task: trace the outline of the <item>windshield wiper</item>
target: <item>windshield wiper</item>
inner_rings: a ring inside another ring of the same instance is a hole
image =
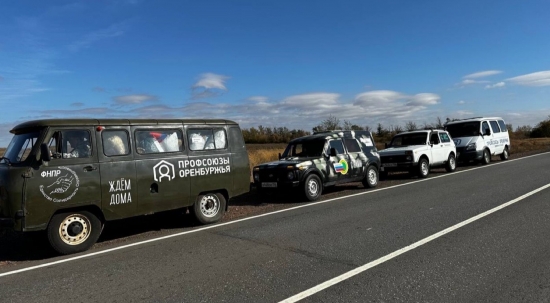
[[[8,165],[12,164],[11,163],[10,159],[6,157],[0,157],[0,161],[3,160],[5,160]]]

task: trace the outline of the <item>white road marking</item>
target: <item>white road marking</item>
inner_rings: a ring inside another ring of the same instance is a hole
[[[445,235],[464,226],[518,202],[545,189],[550,188],[550,184],[548,184],[539,188],[494,208],[477,215],[425,238],[410,245],[402,248],[380,258],[363,265],[325,282],[304,291],[284,300],[278,303],[289,303],[296,302],[350,278],[378,265],[390,260],[398,256]]]
[[[71,257],[34,266],[24,268],[3,273],[0,273],[0,278],[6,276],[20,273],[59,264],[78,260],[104,254],[111,252],[149,243],[198,232],[254,219],[303,208],[335,201],[351,197],[358,196],[409,185],[417,183],[445,177],[474,170],[492,167],[493,166],[547,154],[549,154],[550,152],[543,153],[506,161],[494,163],[490,165],[473,168],[443,175],[419,180],[387,187],[335,198],[307,204],[285,209],[249,217],[223,223],[203,227],[191,230],[138,242],[112,248],[96,252],[87,253],[82,255]]]

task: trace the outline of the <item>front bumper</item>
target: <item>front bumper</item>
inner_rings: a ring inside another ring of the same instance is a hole
[[[382,163],[381,166],[380,171],[390,172],[403,171],[407,171],[418,166],[418,163],[412,162],[407,162],[403,163],[392,163],[389,167],[388,164]]]
[[[457,149],[457,160],[460,161],[479,160],[481,160],[483,157],[483,150],[478,151],[474,150],[470,151],[466,151],[465,149]]]
[[[274,181],[265,182],[259,181],[261,182],[255,182],[254,185],[257,189],[268,190],[285,189],[289,189],[298,187],[300,185],[300,181],[295,180],[297,181],[282,181],[272,182]]]

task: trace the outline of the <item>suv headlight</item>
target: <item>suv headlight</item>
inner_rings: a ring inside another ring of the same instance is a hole
[[[294,173],[295,172],[292,171],[288,172],[287,176],[288,180],[293,180],[294,178]]]
[[[468,145],[466,149],[467,150],[476,150],[476,143],[472,143]]]

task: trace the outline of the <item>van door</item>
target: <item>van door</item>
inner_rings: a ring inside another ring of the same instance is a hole
[[[499,126],[497,121],[496,120],[493,120],[489,121],[492,131],[493,136],[491,142],[490,142],[493,147],[492,149],[492,153],[495,154],[500,154],[502,153],[504,149],[504,145],[501,141],[500,139],[502,138],[504,133],[502,133]]]
[[[183,165],[188,162],[187,150],[183,135],[181,124],[175,125],[149,126],[135,126],[131,127],[135,140],[135,160],[137,180],[138,206],[138,213],[146,214],[186,207],[194,203],[190,199],[190,182],[189,177],[183,175]]]
[[[481,126],[482,128],[482,132],[481,132],[483,140],[484,145],[489,148],[490,152],[490,154],[494,154],[495,152],[495,146],[493,138],[493,132],[492,132],[488,121],[483,121]],[[478,149],[479,151],[479,146]]]
[[[98,143],[98,156],[101,176],[102,208],[105,218],[109,220],[124,218],[136,215],[138,202],[137,185],[135,165],[131,147],[131,135],[129,126],[104,126],[102,131],[96,132],[96,140]]]
[[[93,127],[54,127],[49,129],[43,142],[48,144],[52,157],[47,165],[41,165],[28,176],[25,188],[25,195],[27,214],[25,218],[25,224],[27,228],[46,226],[52,214],[59,209],[88,205],[96,205],[101,208],[100,177],[97,160],[98,153],[96,147]]]

